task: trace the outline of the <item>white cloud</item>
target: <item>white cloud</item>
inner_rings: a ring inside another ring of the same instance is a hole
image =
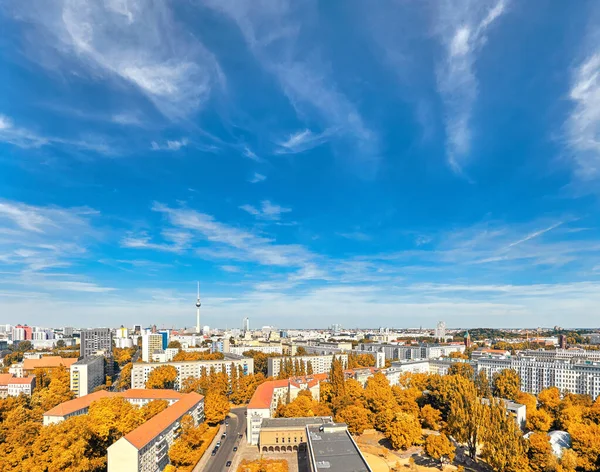
[[[65,148],[72,148],[79,150],[91,151],[106,155],[114,154],[115,150],[101,138],[88,137],[88,139],[66,139],[58,137],[43,136],[33,131],[23,127],[17,127],[10,118],[4,115],[0,115],[0,142],[5,142],[24,149],[34,148],[38,148],[49,145],[57,146],[61,146]]]
[[[258,183],[263,181],[266,180],[266,176],[257,172],[256,171],[250,180],[249,178],[249,182],[252,183]]]
[[[10,6],[16,19],[23,20],[32,31],[27,37],[30,41],[28,51],[31,57],[45,66],[65,70],[60,64],[53,63],[51,59],[58,53],[61,60],[82,64],[92,78],[116,76],[136,86],[166,117],[177,118],[192,113],[208,100],[214,87],[224,87],[224,77],[214,56],[192,35],[186,33],[180,24],[174,18],[166,1],[135,1],[58,0],[54,2],[32,1],[26,5],[18,2]]]
[[[332,132],[328,130],[318,134],[313,133],[310,129],[305,129],[289,135],[289,136],[285,141],[278,143],[279,147],[276,152],[279,154],[292,154],[304,152],[319,146],[327,142],[332,133]]]
[[[251,205],[247,204],[240,206],[240,209],[244,210],[250,214],[255,216],[260,219],[269,220],[280,220],[282,214],[284,213],[291,212],[291,209],[280,206],[272,203],[268,200],[263,200],[261,203],[261,207],[257,208]]]
[[[600,50],[596,50],[593,54],[586,58],[580,66],[575,69],[572,80],[569,96],[573,103],[574,107],[566,123],[568,142],[573,151],[573,158],[577,167],[576,172],[581,179],[594,179],[600,177]]]
[[[354,159],[375,168],[378,160],[378,136],[365,123],[357,107],[338,87],[326,62],[319,57],[318,53],[302,43],[303,35],[311,35],[310,31],[304,31],[318,13],[318,5],[314,2],[292,2],[288,0],[280,0],[272,2],[261,2],[259,6],[250,2],[238,2],[234,0],[205,0],[205,4],[227,16],[237,24],[248,46],[266,70],[275,76],[288,99],[299,117],[304,120],[315,115],[328,128],[335,129],[347,140],[353,143]]]
[[[131,233],[129,234],[121,240],[121,246],[126,248],[155,250],[169,252],[180,253],[189,248],[189,244],[192,238],[189,232],[182,231],[178,231],[171,229],[165,229],[161,234],[165,242],[161,243],[152,242],[151,237],[145,232],[135,234]]]
[[[169,140],[164,144],[160,144],[155,141],[151,141],[151,150],[156,151],[177,151],[184,147],[188,145],[189,141],[185,138],[179,140]]]
[[[448,0],[434,3],[437,13],[435,29],[440,38],[445,51],[444,59],[439,65],[437,73],[438,89],[444,103],[448,162],[456,173],[462,173],[462,168],[469,154],[472,140],[472,113],[478,92],[478,82],[474,70],[478,52],[486,44],[488,28],[507,10],[507,0],[472,0],[458,3]]]
[[[244,156],[250,159],[260,163],[264,162],[264,160],[258,156],[248,147],[246,145],[243,150],[243,152]]]

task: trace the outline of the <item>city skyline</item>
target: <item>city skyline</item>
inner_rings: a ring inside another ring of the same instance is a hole
[[[0,85],[11,92],[0,96],[0,323],[48,326],[128,326],[148,320],[153,324],[196,327],[197,280],[202,283],[201,325],[238,327],[247,316],[255,327],[325,328],[336,322],[347,328],[435,326],[440,319],[452,327],[594,327],[600,301],[600,211],[598,207],[600,148],[600,4],[583,0],[575,10],[566,4],[504,1],[344,3],[273,1],[256,10],[243,3],[206,0],[199,2],[156,2],[144,10],[133,2],[13,2],[0,15],[5,34],[0,47]]]

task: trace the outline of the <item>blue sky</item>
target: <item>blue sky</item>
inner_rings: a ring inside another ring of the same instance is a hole
[[[336,322],[348,327],[433,327],[438,319],[452,326],[596,326],[600,300],[600,46],[600,6],[598,2],[514,1],[234,1],[34,0],[26,2],[1,1],[0,93],[0,322],[83,326],[139,323],[186,327],[194,322],[195,280],[202,280],[203,325],[237,327],[247,315],[253,326],[324,327]]]

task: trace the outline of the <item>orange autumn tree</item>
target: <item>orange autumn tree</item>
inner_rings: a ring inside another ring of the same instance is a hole
[[[205,418],[206,422],[212,425],[218,424],[226,418],[230,410],[230,405],[226,396],[217,392],[209,391],[206,395],[204,400],[205,402]]]
[[[173,389],[175,385],[178,375],[177,370],[175,367],[168,365],[164,365],[152,370],[149,375],[146,384],[146,389]]]

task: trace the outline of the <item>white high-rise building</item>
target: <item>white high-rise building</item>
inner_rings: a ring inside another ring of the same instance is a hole
[[[437,324],[435,331],[435,338],[442,342],[445,340],[446,334],[446,325],[444,321],[439,321]]]
[[[142,359],[144,362],[148,362],[152,361],[152,356],[155,351],[162,351],[162,344],[163,336],[158,333],[149,333],[142,336]]]
[[[243,320],[243,327],[242,329],[244,333],[250,331],[250,322],[248,317],[245,317]]]

